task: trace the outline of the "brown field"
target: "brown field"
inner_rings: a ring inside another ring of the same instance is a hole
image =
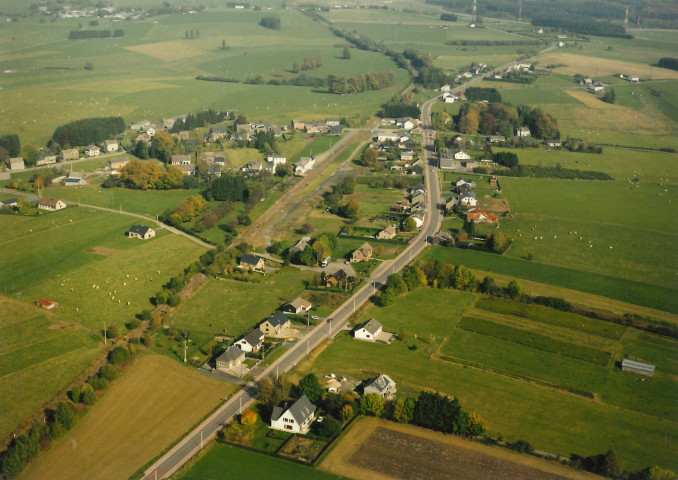
[[[167,41],[127,47],[126,49],[152,57],[162,61],[172,61],[185,59],[205,54],[203,49],[188,41]]]
[[[566,479],[591,480],[599,477],[565,467],[553,462],[435,432],[410,425],[404,425],[367,418],[358,420],[348,433],[322,462],[320,468],[334,473],[360,479],[389,480],[399,479],[408,480],[443,480],[454,478],[469,480],[523,479],[554,480]]]
[[[578,73],[594,77],[607,75],[611,75],[615,73],[622,72],[632,75],[637,75],[642,78],[661,79],[678,79],[678,72],[666,69],[658,68],[651,68],[647,65],[637,63],[568,53],[554,52],[540,57],[540,64],[544,65],[555,64],[565,64],[552,70],[553,72],[572,76]]]
[[[56,442],[27,469],[23,480],[122,479],[127,478],[159,454],[211,411],[234,387],[202,375],[166,357],[154,355],[140,357],[102,398],[63,439]]]
[[[121,252],[121,250],[105,247],[96,246],[87,250],[88,253],[90,253],[103,256],[112,256],[117,254]]]
[[[44,50],[42,51],[38,51],[18,54],[0,55],[0,61],[19,60],[34,57],[53,55],[61,52]]]

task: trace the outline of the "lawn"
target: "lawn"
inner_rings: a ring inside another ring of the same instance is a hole
[[[541,354],[516,344],[496,342],[492,337],[467,333],[454,327],[464,313],[463,305],[471,303],[463,293],[424,289],[398,298],[393,305],[384,309],[376,307],[363,316],[379,318],[388,332],[405,323],[410,332],[406,342],[396,341],[390,345],[374,344],[353,340],[349,335],[341,336],[327,345],[312,362],[306,361],[299,365],[300,376],[310,371],[319,375],[330,371],[363,379],[382,371],[397,381],[399,394],[414,396],[424,388],[456,396],[467,410],[476,412],[486,420],[490,434],[503,433],[509,441],[526,440],[537,448],[566,455],[574,453],[585,455],[604,452],[611,448],[621,455],[627,468],[636,469],[655,462],[673,469],[677,464],[671,447],[678,438],[678,427],[656,417],[610,406],[606,401],[599,403],[508,377],[430,358],[440,341],[432,335],[444,335],[443,352],[449,349],[460,356],[469,356],[479,363],[490,363],[515,374],[537,377],[548,375],[552,383],[587,385],[595,387],[615,398],[618,404],[646,409],[642,403],[658,393],[664,396],[653,404],[661,407],[661,414],[673,415],[669,399],[673,397],[676,382],[664,380],[643,384],[644,391],[637,396],[638,382],[624,373],[550,353]],[[450,301],[457,304],[457,308],[436,308],[445,323],[433,323],[430,305],[439,305],[441,296],[453,297]],[[395,311],[410,312],[406,319],[390,321]],[[424,310],[421,306],[428,294],[434,295]],[[575,380],[573,372],[586,372],[582,380]],[[606,378],[608,383],[604,385],[595,384],[601,378]],[[636,433],[632,439],[624,433],[631,430]],[[487,342],[476,342],[474,335]],[[615,392],[622,386],[626,391]],[[564,369],[563,364],[575,370]]]
[[[146,355],[136,360],[132,367],[107,391],[103,397],[64,438],[56,442],[28,468],[22,478],[29,479],[65,479],[82,478],[95,479],[128,478],[167,448],[219,404],[223,398],[234,390],[234,385],[212,379],[165,357],[154,355]]]
[[[29,417],[40,407],[55,395],[95,358],[104,345],[99,339],[79,328],[60,316],[8,298],[0,297],[0,338],[2,342],[0,353],[0,435],[3,438],[25,419]]]
[[[520,279],[520,278],[608,297],[626,302],[678,314],[678,303],[674,289],[646,284],[618,278],[556,266],[476,251],[441,247],[431,247],[424,251],[422,258],[427,261],[439,260],[446,263],[461,264],[470,268],[507,275]]]
[[[295,462],[239,448],[221,443],[215,443],[207,453],[198,460],[187,470],[172,476],[177,480],[194,480],[215,479],[221,480],[242,478],[242,472],[247,472],[247,478],[253,480],[269,480],[273,478],[292,478],[300,480],[337,480],[343,478],[338,476],[323,472]]]
[[[302,272],[295,270],[288,270],[271,276],[262,283],[250,283],[227,279],[221,280],[211,280],[194,295],[187,303],[180,306],[176,313],[170,320],[171,325],[184,330],[215,334],[224,334],[237,337],[252,329],[260,322],[272,314],[285,303],[291,301],[301,293],[314,276],[313,272]]]
[[[124,216],[92,210],[81,207],[69,207],[63,210],[36,217],[1,216],[0,223],[8,232],[9,239],[3,245],[15,253],[0,260],[0,280],[5,286],[5,291],[30,302],[44,297],[59,301],[58,314],[97,331],[102,328],[104,322],[121,326],[139,312],[152,307],[148,300],[168,281],[206,250],[183,237],[160,231],[155,238],[145,241],[126,237],[125,233],[131,224],[139,222]],[[104,247],[99,253],[89,252],[93,247]]]

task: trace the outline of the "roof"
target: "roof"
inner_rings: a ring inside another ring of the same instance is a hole
[[[237,347],[232,345],[215,360],[218,362],[229,362],[237,359],[245,355],[245,352]]]
[[[253,329],[244,336],[242,340],[246,341],[249,345],[254,346],[259,345],[263,341],[264,335],[259,329]]]
[[[336,275],[339,271],[350,277],[356,277],[356,272],[352,265],[347,263],[343,261],[334,261],[329,263],[325,268],[324,266],[324,271],[329,275]]]
[[[384,233],[388,235],[392,235],[395,236],[397,232],[393,226],[394,225],[389,225],[380,232],[380,233]]]
[[[300,297],[296,297],[293,301],[289,302],[289,306],[290,305],[296,309],[302,308],[310,308],[312,305],[312,303]]]
[[[388,376],[384,374],[381,374],[376,377],[368,381],[364,386],[364,388],[372,387],[373,388],[380,392],[384,392],[390,388],[395,388],[395,382]]]
[[[252,254],[244,254],[241,258],[240,262],[242,265],[242,263],[255,266],[262,260],[259,256]]]
[[[372,253],[372,248],[370,244],[366,242],[357,249],[359,251],[365,256],[370,256]]]
[[[48,308],[58,303],[54,301],[46,298],[44,298],[38,300],[34,302],[36,305]]]
[[[135,233],[139,235],[144,236],[150,231],[152,231],[152,228],[146,226],[138,225],[135,225],[131,226],[128,232],[131,233]]]
[[[288,317],[284,315],[284,313],[277,311],[269,318],[265,320],[269,322],[273,327],[277,327],[281,326],[285,324],[289,321]]]
[[[359,329],[364,329],[371,334],[374,335],[381,329],[382,329],[382,324],[378,321],[373,318],[359,326]]]
[[[43,197],[37,202],[41,205],[45,205],[54,208],[56,208],[59,201],[61,201],[65,203],[65,201],[61,199],[57,199],[49,197]]]
[[[315,412],[316,408],[310,401],[304,393],[288,410],[289,412],[298,424],[302,424],[305,420]]]
[[[5,206],[12,205],[16,204],[18,201],[16,197],[15,198],[11,198],[3,201],[0,203]]]
[[[210,130],[210,132],[215,133],[226,133],[227,130],[226,127],[220,126],[215,126],[217,127],[212,127]]]
[[[635,361],[627,359],[622,360],[622,368],[632,368],[637,370],[641,370],[649,372],[654,372],[655,366],[653,365]]]

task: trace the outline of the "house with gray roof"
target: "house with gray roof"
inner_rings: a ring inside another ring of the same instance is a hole
[[[245,254],[241,257],[239,265],[241,269],[250,269],[254,270],[263,271],[265,266],[265,262],[264,262],[263,258],[253,254]]]
[[[241,365],[245,358],[245,352],[236,346],[232,345],[216,359],[216,369],[222,371],[227,371],[231,369],[235,368]]]
[[[273,315],[262,322],[259,326],[260,331],[265,335],[270,336],[278,336],[284,330],[290,326],[290,320],[283,312],[277,311]]]
[[[254,329],[249,332],[242,338],[232,344],[240,348],[244,352],[251,352],[255,353],[259,351],[263,344],[264,337],[264,333],[259,329]]]
[[[145,240],[146,239],[151,238],[155,236],[155,231],[150,227],[139,225],[134,225],[130,227],[127,233],[128,237],[133,238],[137,238]]]
[[[358,326],[354,331],[354,338],[369,341],[374,342],[379,334],[382,332],[383,328],[382,324],[373,318]]]
[[[312,303],[300,297],[294,298],[294,300],[283,306],[283,311],[289,313],[298,314],[302,313],[307,312],[312,308]]]
[[[282,407],[277,406],[272,409],[270,428],[293,433],[307,434],[315,417],[316,406],[312,404],[305,394],[290,407],[286,409]]]
[[[381,374],[371,379],[366,382],[363,387],[363,393],[366,395],[375,393],[386,398],[392,397],[397,392],[396,383],[387,375]]]

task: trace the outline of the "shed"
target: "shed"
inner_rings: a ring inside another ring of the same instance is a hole
[[[654,373],[655,367],[654,365],[627,359],[622,360],[622,370],[631,372],[647,376],[652,377]]]

